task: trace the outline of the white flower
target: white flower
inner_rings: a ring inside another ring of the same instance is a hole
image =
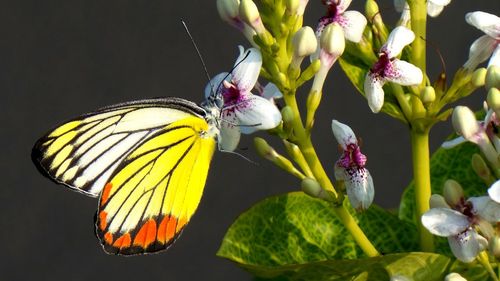
[[[488,246],[488,241],[476,231],[476,227],[487,237],[491,237],[494,231],[490,223],[495,223],[500,221],[500,205],[486,196],[478,197],[472,197],[467,200],[462,199],[452,206],[447,205],[443,206],[445,200],[435,200],[440,195],[433,195],[433,202],[440,202],[440,206],[432,208],[424,214],[421,219],[423,225],[433,234],[438,236],[447,237],[451,250],[456,257],[463,262],[472,262],[478,254]]]
[[[346,11],[352,0],[327,0],[323,2],[327,5],[328,9],[327,15],[321,18],[320,18],[316,32],[318,38],[320,37],[322,32],[326,26],[332,23],[336,23],[342,27],[344,32],[345,39],[353,42],[357,43],[361,40],[364,29],[367,23],[366,18],[360,12],[356,11]]]
[[[479,64],[491,57],[488,66],[493,65],[500,66],[500,48],[499,44],[500,40],[500,18],[495,15],[479,11],[468,13],[465,15],[466,22],[486,33],[475,41],[474,41],[470,48],[468,61],[464,65],[464,67],[470,70],[474,70]]]
[[[459,274],[457,273],[452,272],[452,273],[447,274],[444,280],[445,281],[467,281],[466,279]]]
[[[240,138],[240,133],[249,134],[258,130],[264,130],[271,129],[279,125],[281,118],[280,112],[273,102],[263,97],[250,93],[257,81],[262,63],[261,55],[259,49],[251,48],[245,51],[242,46],[239,46],[240,54],[235,63],[235,67],[231,73],[221,73],[215,76],[206,87],[205,94],[207,98],[215,93],[217,97],[221,97],[223,104],[221,109],[219,147],[223,151],[232,151],[236,148]]]
[[[348,197],[351,204],[356,210],[366,210],[371,204],[374,197],[374,187],[373,180],[369,172],[365,167],[367,159],[366,156],[361,153],[355,134],[350,127],[335,120],[332,120],[332,126],[333,134],[343,150],[343,154],[336,163],[335,168],[335,175],[338,180],[342,180],[344,181]]]
[[[436,17],[441,13],[445,6],[446,6],[452,1],[450,0],[428,0],[427,3],[427,14],[431,17]],[[408,18],[409,16],[409,7],[406,1],[407,0],[394,0],[394,4],[396,11],[406,13],[408,13]]]
[[[467,106],[458,106],[453,110],[452,123],[457,133],[460,137],[443,143],[442,148],[451,148],[466,141],[467,141],[477,144],[486,158],[489,164],[495,168],[500,167],[500,163],[498,157],[498,152],[500,149],[500,140],[496,135],[494,131],[499,124],[499,121],[492,109],[487,111],[484,121],[478,122],[475,117],[474,113]]]
[[[407,86],[410,85],[417,85],[421,83],[423,78],[422,71],[417,67],[405,61],[397,59],[396,56],[400,54],[405,46],[409,44],[414,40],[415,36],[413,32],[407,28],[402,26],[397,26],[390,34],[387,41],[380,50],[379,59],[367,73],[364,84],[364,91],[370,107],[374,113],[379,112],[383,105],[384,101],[384,95],[383,86],[387,81]]]
[[[497,180],[496,182],[492,184],[488,190],[488,193],[491,199],[498,203],[500,203],[500,180]]]

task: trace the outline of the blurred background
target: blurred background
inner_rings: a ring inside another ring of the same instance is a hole
[[[84,0],[50,1],[25,0],[21,1],[0,1],[0,114],[2,122],[0,170],[2,175],[0,221],[0,237],[4,244],[0,269],[2,280],[231,280],[252,280],[251,276],[230,262],[215,256],[225,232],[238,215],[266,197],[299,190],[299,181],[255,155],[251,136],[244,136],[238,152],[259,163],[254,165],[232,154],[215,153],[203,198],[197,213],[179,240],[167,251],[157,255],[124,258],[105,255],[94,233],[93,219],[98,201],[57,185],[40,175],[30,160],[31,147],[47,130],[67,119],[109,104],[152,97],[175,96],[200,102],[207,82],[198,58],[180,22],[185,19],[203,55],[209,71],[213,75],[230,69],[238,53],[237,44],[249,46],[243,36],[220,20],[214,1],[199,0],[173,1],[106,1]],[[330,127],[332,117],[349,124],[363,142],[362,150],[368,157],[368,167],[374,179],[376,189],[375,202],[387,208],[396,208],[402,191],[411,179],[411,162],[408,130],[403,124],[382,114],[372,115],[366,102],[336,65],[329,75],[313,133],[313,140],[329,174],[333,176],[333,165],[339,155]],[[453,1],[437,19],[429,19],[428,44],[429,73],[432,80],[442,70],[435,49],[439,48],[444,58],[449,76],[466,61],[470,44],[483,33],[464,22],[465,12],[479,10],[499,14],[500,2],[491,0]],[[320,0],[311,0],[306,10],[305,24],[315,27],[317,19],[326,12]],[[431,133],[431,149],[435,150],[452,130],[449,121],[436,125]],[[383,17],[389,25],[394,25],[398,18],[391,1],[379,1]],[[476,109],[480,108],[485,95],[483,90],[460,102]],[[363,10],[364,1],[355,0],[350,9]],[[307,86],[301,94],[306,96]]]

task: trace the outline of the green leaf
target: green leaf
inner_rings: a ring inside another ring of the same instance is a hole
[[[354,56],[349,56],[346,54],[341,56],[339,60],[340,65],[342,69],[349,79],[353,84],[358,91],[364,96],[364,82],[366,74],[370,66],[365,65]]]
[[[470,281],[487,281],[492,280],[491,277],[482,265],[477,262],[477,261],[473,263],[463,263],[457,260],[451,265],[450,270],[450,272],[454,272],[458,273],[467,280]]]
[[[411,252],[413,253],[407,253],[391,254],[379,257],[350,260],[332,260],[300,264],[267,267],[263,267],[250,265],[242,265],[242,267],[260,277],[256,280],[269,280],[270,277],[273,281],[295,280],[328,280],[335,281],[354,280],[358,281],[371,280],[388,280],[393,276],[398,275],[414,281],[427,281],[442,280],[448,269],[450,258],[438,254],[430,253]]]
[[[284,274],[291,277],[290,272],[301,269],[313,263],[336,260],[335,262],[349,262],[337,260],[346,259],[354,259],[365,256],[361,250],[336,216],[332,205],[324,201],[312,198],[301,192],[295,192],[268,198],[260,202],[244,213],[235,221],[226,234],[217,255],[234,261],[257,275],[266,277]],[[415,225],[401,221],[394,215],[377,206],[372,206],[362,214],[353,214],[368,237],[381,253],[390,253],[416,250],[418,248]],[[330,273],[336,266],[328,266],[320,263],[315,265],[313,272],[323,267]],[[355,269],[347,267],[340,267],[334,270],[350,272]]]
[[[476,145],[467,142],[450,149],[439,148],[432,156],[430,161],[432,194],[442,194],[444,182],[449,179],[453,179],[460,183],[463,188],[466,197],[482,195],[486,193],[487,187],[481,179],[476,174],[473,170],[471,164],[471,158],[474,153],[479,153],[479,149]],[[400,219],[412,222],[414,221],[414,183],[412,182],[403,194],[400,206],[399,215]]]

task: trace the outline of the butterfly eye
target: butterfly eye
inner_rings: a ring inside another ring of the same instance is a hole
[[[215,103],[218,108],[222,108],[224,103],[222,99],[220,97],[216,97],[218,98],[215,98]]]

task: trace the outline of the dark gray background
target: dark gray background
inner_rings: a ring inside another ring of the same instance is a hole
[[[255,155],[249,136],[243,138],[240,152],[259,163],[255,166],[231,154],[216,153],[200,207],[182,236],[169,251],[156,255],[126,258],[105,255],[93,233],[93,218],[97,202],[53,183],[40,175],[30,161],[31,145],[52,126],[72,117],[108,104],[157,96],[176,96],[200,102],[206,81],[197,57],[179,22],[180,17],[188,23],[212,74],[229,70],[237,54],[237,44],[248,46],[243,37],[220,20],[213,1],[33,1],[0,1],[0,111],[2,123],[0,170],[2,174],[0,236],[3,246],[0,274],[2,280],[140,280],[152,279],[157,280],[250,280],[251,276],[230,262],[214,256],[225,232],[238,215],[263,198],[299,189],[296,180]],[[329,175],[339,152],[329,127],[332,117],[348,123],[363,140],[363,151],[369,158],[368,165],[376,185],[376,203],[392,208],[397,206],[401,192],[411,178],[410,152],[408,132],[402,124],[382,114],[372,115],[365,101],[352,87],[337,65],[327,81],[323,102],[319,110],[313,137]],[[497,0],[476,1],[453,1],[439,18],[430,20],[428,40],[441,49],[450,74],[466,60],[469,44],[482,33],[463,22],[467,11],[482,10],[498,14],[500,7]],[[315,26],[315,20],[325,12],[319,0],[312,0],[307,10],[306,24]],[[432,150],[436,148],[452,130],[446,121],[432,131]],[[380,1],[383,15],[394,14],[392,1]],[[480,90],[468,103],[479,109],[485,92]],[[431,77],[436,77],[439,64],[431,63]],[[434,49],[429,47],[429,60],[437,61]],[[361,10],[363,1],[358,0],[353,6]],[[390,23],[394,24],[397,17],[392,15]]]

